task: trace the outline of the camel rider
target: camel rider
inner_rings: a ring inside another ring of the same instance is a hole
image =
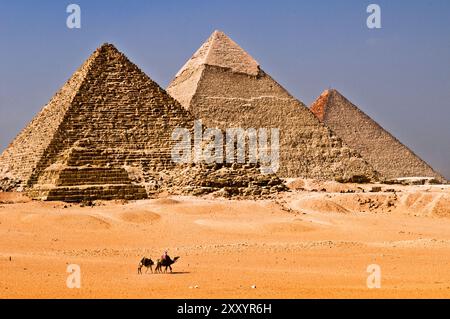
[[[163,261],[167,259],[169,256],[168,257],[168,252],[169,251],[165,250],[163,255],[161,257],[162,262]]]

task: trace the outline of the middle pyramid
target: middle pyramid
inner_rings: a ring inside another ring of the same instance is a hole
[[[215,31],[176,75],[175,79],[169,84],[167,91],[197,118],[202,119],[207,126],[223,129],[237,127],[245,129],[250,128],[278,128],[280,133],[280,165],[278,175],[284,177],[294,177],[350,180],[362,176],[373,180],[377,175],[372,166],[362,159],[358,152],[348,147],[333,132],[320,122],[304,104],[295,98],[260,68],[259,63],[255,60],[237,44],[221,31]]]

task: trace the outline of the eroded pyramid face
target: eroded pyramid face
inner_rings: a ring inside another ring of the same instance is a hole
[[[261,69],[260,64],[221,31],[215,31],[178,73],[166,90],[197,118],[202,119],[207,126],[225,129],[232,127],[247,128],[278,128],[280,132],[280,166],[278,174],[284,177],[299,177],[329,179],[350,179],[354,176],[364,176],[370,179],[375,177],[376,173],[371,165],[362,159],[358,153],[347,146],[315,117],[307,107],[291,95],[273,79]]]
[[[2,155],[1,160],[3,169],[28,182],[68,150],[80,143],[96,149],[114,152],[118,161],[122,161],[120,153],[130,157],[134,152],[137,158],[140,152],[157,152],[157,161],[166,162],[170,159],[171,139],[171,131],[176,127],[192,127],[193,117],[185,110],[162,89],[113,46],[109,44],[105,44],[95,51],[89,59],[83,64],[60,90],[23,131],[16,138]]]
[[[353,104],[336,90],[325,90],[311,106],[311,110],[317,117],[321,121],[333,130],[346,144],[360,152],[360,153],[383,177],[388,179],[406,177],[432,177],[442,181],[446,180],[441,175],[436,172],[425,162],[372,119]]]

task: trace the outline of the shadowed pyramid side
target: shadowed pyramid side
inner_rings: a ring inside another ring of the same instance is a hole
[[[390,179],[404,177],[433,177],[441,181],[446,181],[443,177],[432,169],[429,165],[362,111],[348,100],[336,90],[325,90],[311,106],[311,110],[318,118],[322,122],[333,130],[346,144],[355,149],[385,178]]]

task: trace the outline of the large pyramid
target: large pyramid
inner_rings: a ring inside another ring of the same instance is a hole
[[[233,174],[241,175],[240,182],[232,185],[240,189],[231,193],[251,192],[254,178],[260,179],[257,168],[223,167],[198,164],[194,171],[191,165],[174,164],[170,154],[176,141],[172,140],[172,132],[177,128],[186,128],[192,132],[195,120],[190,113],[131,62],[111,44],[104,44],[93,53],[19,135],[12,142],[0,156],[0,175],[15,179],[35,198],[50,200],[77,201],[95,199],[141,199],[168,187],[170,191],[209,192],[231,185]],[[199,180],[194,172],[209,172],[211,176],[219,170],[220,180]],[[263,182],[257,186],[280,184],[274,176],[266,176]]]
[[[334,131],[346,144],[355,149],[386,179],[390,179],[404,177],[434,177],[441,181],[445,181],[445,179],[409,149],[372,119],[338,92],[338,90],[325,90],[316,101],[311,105],[311,109],[318,119]]]
[[[302,103],[296,99],[260,68],[259,64],[253,58],[222,32],[216,30],[182,68],[166,90],[197,118],[201,118],[207,126],[224,129],[232,127],[249,128],[280,128],[280,168],[277,174],[283,177],[304,177],[326,179],[351,179],[359,175],[373,178],[376,174],[371,166],[361,158],[359,154],[348,147],[315,117],[313,113]]]

